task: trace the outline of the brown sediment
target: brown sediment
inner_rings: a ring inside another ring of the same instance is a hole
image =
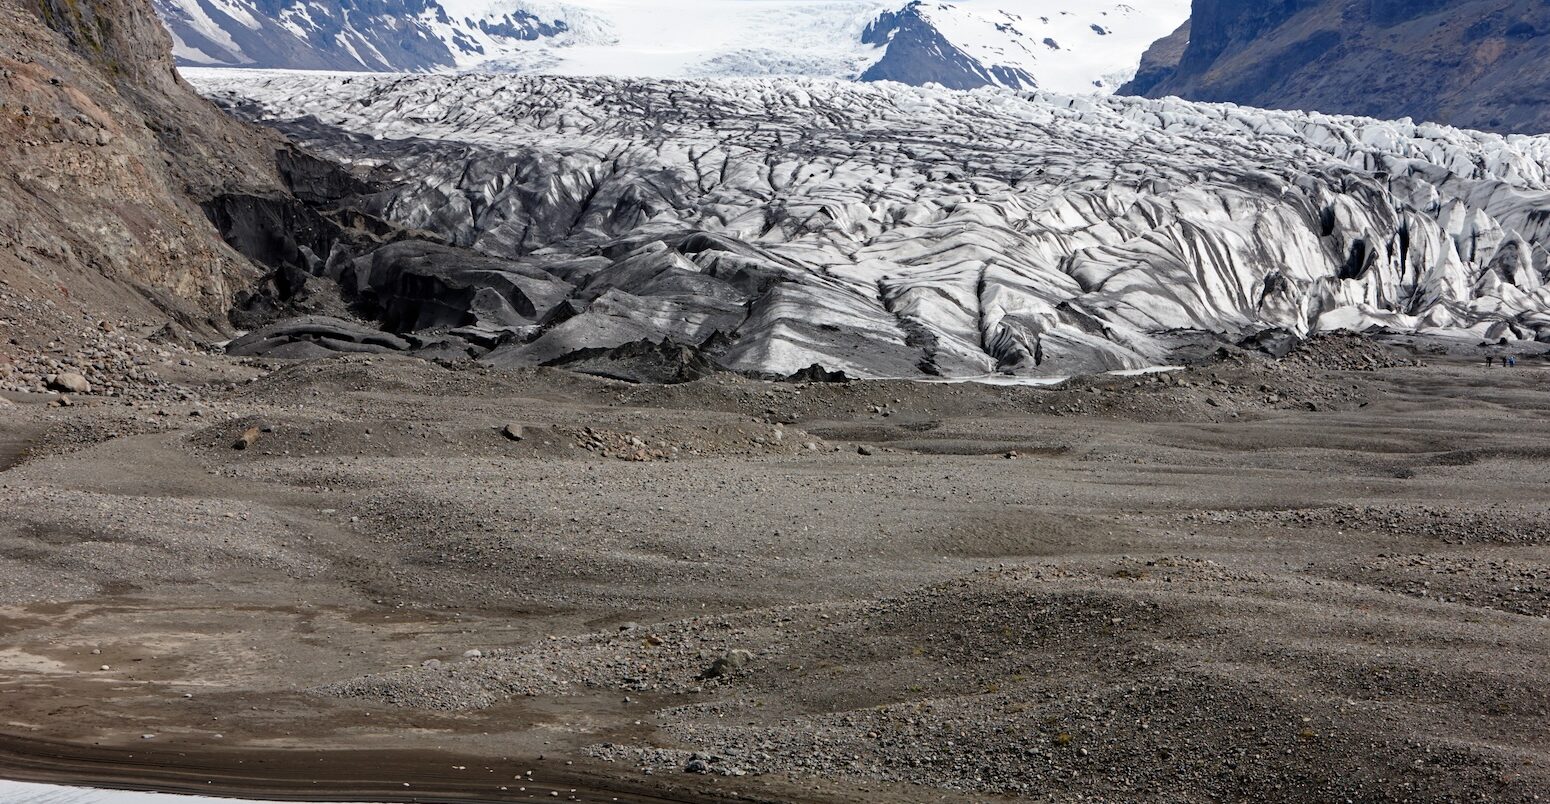
[[[505,372],[392,358],[242,364],[207,356],[185,370],[253,381],[205,384],[197,403],[19,405],[0,432],[33,432],[27,459],[0,476],[0,711],[6,738],[0,777],[310,799],[406,801],[517,800],[540,789],[586,800],[938,801],[943,800],[1371,800],[1380,788],[1415,801],[1531,801],[1550,783],[1545,646],[1550,635],[1550,501],[1540,475],[1550,436],[1545,367],[1493,370],[1462,361],[1361,371],[1249,361],[1207,364],[1164,377],[1098,377],[1045,389],[900,383],[776,384],[722,376],[674,387],[634,386],[550,370]],[[231,450],[232,439],[259,421],[272,429],[249,450]],[[524,426],[520,443],[500,434],[511,421]]]
[[[21,462],[25,457],[30,446],[41,434],[38,428],[18,426],[14,425],[0,430],[0,472],[10,469]]]

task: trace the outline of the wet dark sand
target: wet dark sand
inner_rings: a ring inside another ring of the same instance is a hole
[[[544,768],[537,781],[510,775],[511,763],[492,764],[490,759],[424,750],[271,750],[240,748],[235,750],[168,747],[107,748],[7,736],[0,739],[0,764],[6,778],[25,781],[214,796],[249,797],[269,801],[338,802],[438,802],[479,803],[534,799],[592,802],[693,802],[719,800],[686,790],[663,794],[645,787],[585,772]],[[410,784],[391,780],[414,779]]]

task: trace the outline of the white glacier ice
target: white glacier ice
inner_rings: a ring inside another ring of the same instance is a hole
[[[199,71],[189,76],[204,92],[229,102],[252,101],[272,123],[312,118],[300,135],[342,159],[393,166],[395,187],[363,202],[365,210],[536,272],[521,291],[503,291],[501,310],[567,304],[563,319],[516,315],[484,305],[465,325],[526,330],[485,357],[505,363],[545,363],[576,349],[661,337],[696,345],[719,331],[718,358],[731,369],[787,374],[815,363],[860,377],[1052,375],[1165,366],[1183,340],[1205,332],[1232,339],[1273,327],[1304,334],[1321,330],[1374,328],[1480,338],[1550,338],[1550,292],[1545,286],[1550,220],[1550,138],[1492,135],[1432,125],[1186,102],[985,90],[969,92],[810,80],[647,81],[482,75],[401,77]],[[361,293],[396,294],[405,269],[383,258],[345,271]]]

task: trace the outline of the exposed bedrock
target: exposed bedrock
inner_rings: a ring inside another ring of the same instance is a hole
[[[1239,103],[1276,108],[1309,109],[1393,118],[1408,117],[1501,132],[1543,133],[1550,129],[1550,108],[1543,101],[1548,83],[1542,65],[1550,50],[1550,4],[1535,0],[1194,0],[1189,28],[1159,41],[1143,58],[1137,76],[1120,92]]]
[[[278,142],[272,133],[237,122],[191,90],[174,72],[167,34],[158,23],[147,0],[0,0],[0,280],[7,288],[0,301],[0,326],[7,356],[47,344],[95,339],[78,326],[82,314],[115,323],[176,321],[182,329],[212,338],[230,296],[256,276],[252,266],[220,242],[202,218],[199,203],[217,194],[233,192],[258,193],[276,191],[279,183],[267,158]]]
[[[1480,338],[1550,338],[1550,292],[1545,291],[1550,139],[1500,137],[1439,127],[1194,103],[808,82],[658,82],[501,76],[339,77],[221,72],[193,76],[207,94],[300,138],[320,153],[352,165],[371,181],[330,202],[329,219],[385,222],[402,229],[344,257],[319,255],[310,272],[337,278],[362,315],[395,332],[446,335],[502,365],[541,365],[637,343],[689,346],[723,368],[783,378],[813,365],[855,377],[967,377],[999,372],[1038,376],[1137,368],[1174,361],[1204,333],[1233,343],[1269,329],[1300,337],[1325,329],[1378,329]]]

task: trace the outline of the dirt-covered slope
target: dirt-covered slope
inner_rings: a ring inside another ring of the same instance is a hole
[[[0,0],[0,282],[0,341],[15,340],[8,351],[71,336],[86,321],[130,320],[147,323],[169,316],[196,330],[222,320],[233,293],[258,274],[252,264],[225,246],[198,203],[225,192],[268,194],[281,192],[274,166],[276,136],[236,122],[195,94],[174,72],[169,39],[145,0]]]

